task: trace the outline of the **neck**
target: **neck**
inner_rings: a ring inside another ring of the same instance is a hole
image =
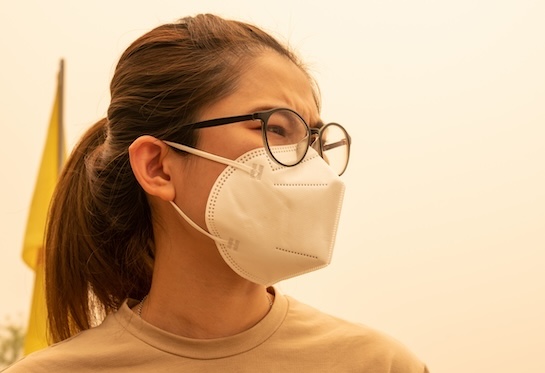
[[[190,338],[203,339],[219,338],[237,334],[250,328],[259,322],[270,310],[272,298],[264,286],[253,283],[244,279],[231,270],[223,260],[211,240],[206,239],[207,245],[199,245],[193,241],[194,246],[183,245],[193,249],[185,249],[178,247],[164,248],[157,250],[153,280],[150,292],[141,306],[141,317],[154,326],[174,334]]]
[[[171,333],[189,338],[204,339],[221,338],[237,334],[249,329],[258,323],[269,311],[272,303],[271,296],[264,288],[237,290],[232,289],[228,292],[211,291],[204,297],[196,293],[192,287],[188,287],[187,292],[178,293],[167,298],[164,292],[158,293],[152,290],[148,296],[142,304],[141,317],[146,321],[153,325]]]

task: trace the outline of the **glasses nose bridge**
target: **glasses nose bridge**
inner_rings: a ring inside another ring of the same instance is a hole
[[[311,127],[309,127],[309,131],[310,135],[313,140],[312,142],[313,142],[321,136],[321,128]]]
[[[321,129],[319,128],[313,127],[309,127],[310,139],[309,144],[310,146],[321,154],[321,145],[319,140],[321,135]]]

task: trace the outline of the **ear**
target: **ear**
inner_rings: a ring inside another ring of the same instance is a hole
[[[146,193],[160,198],[166,201],[170,201],[174,200],[176,194],[174,185],[172,181],[173,160],[172,157],[173,153],[165,143],[149,135],[145,135],[138,138],[129,146],[129,157],[132,170],[138,182],[142,187]]]

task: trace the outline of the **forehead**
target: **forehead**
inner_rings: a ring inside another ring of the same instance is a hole
[[[241,75],[236,88],[233,93],[222,99],[207,110],[206,117],[212,118],[221,116],[236,115],[277,107],[285,107],[295,110],[311,124],[319,121],[319,114],[315,91],[310,77],[298,66],[286,57],[272,51],[268,51],[243,66],[245,70]]]

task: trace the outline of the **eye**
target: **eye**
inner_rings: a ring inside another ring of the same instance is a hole
[[[253,121],[246,127],[252,130],[261,131],[262,127],[260,122],[254,121]]]
[[[267,128],[267,132],[271,134],[273,134],[284,137],[286,136],[286,130],[283,126],[279,125],[272,124],[268,124]]]
[[[270,136],[289,137],[293,132],[295,126],[296,128],[297,119],[292,112],[280,110],[273,113],[269,118],[267,122],[267,135]]]

